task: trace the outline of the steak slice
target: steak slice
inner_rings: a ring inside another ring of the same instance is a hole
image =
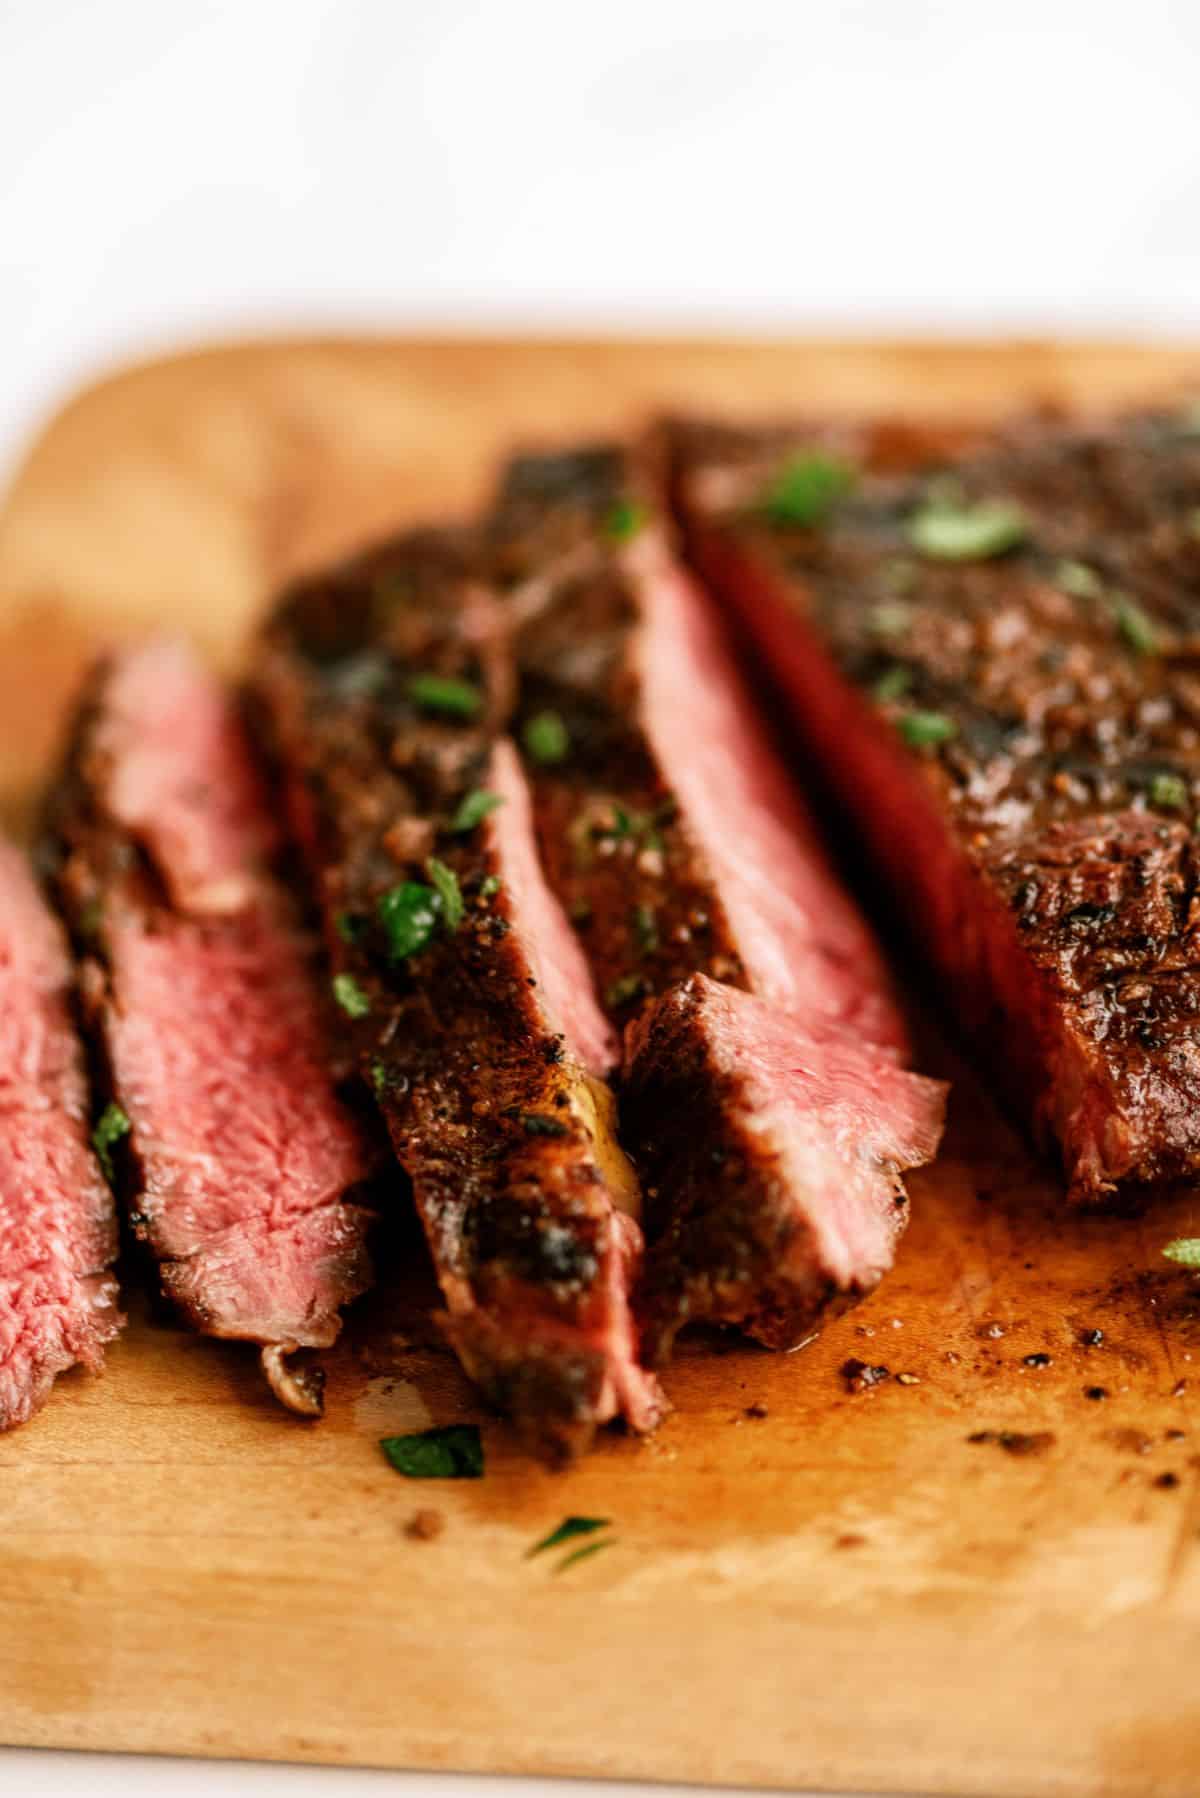
[[[906,1198],[897,1172],[928,1158],[939,1134],[944,1089],[901,1070],[906,1034],[890,981],[868,928],[831,869],[813,822],[742,679],[712,606],[674,561],[636,467],[622,450],[603,445],[562,455],[522,458],[508,468],[488,530],[491,560],[513,616],[521,687],[519,711],[545,867],[581,935],[612,1017],[633,1027],[627,1041],[628,1138],[647,1172],[648,1338],[660,1356],[688,1317],[736,1322],[774,1344],[801,1340],[834,1292],[848,1298],[870,1288],[888,1264]],[[849,1189],[864,1211],[863,1229],[843,1232],[848,1254],[827,1256],[820,1216],[848,1175],[835,1110],[799,1064],[772,1063],[772,1126],[757,1133],[744,1122],[760,1090],[730,1079],[739,1038],[751,1058],[769,1027],[847,1084],[842,1111],[869,1111],[856,1084],[866,1068],[891,1061],[891,1084],[906,1095],[917,1124],[904,1154],[864,1158]],[[769,1245],[791,1239],[795,1253],[774,1266]],[[735,1001],[736,988],[757,995],[754,1005]],[[846,1053],[816,1047],[835,1037]]]
[[[621,1109],[648,1189],[670,1185],[670,1202],[648,1263],[643,1299],[651,1339],[666,1346],[682,1323],[696,1317],[734,1322],[771,1348],[790,1348],[804,1340],[815,1326],[870,1292],[893,1263],[896,1240],[908,1217],[903,1172],[933,1159],[941,1135],[942,1088],[904,1070],[886,1053],[837,1030],[814,1035],[749,993],[698,974],[672,988],[631,1026],[630,1071]]]
[[[472,580],[461,546],[447,536],[425,534],[399,540],[287,595],[267,626],[257,661],[255,692],[321,897],[338,993],[363,1071],[374,1089],[399,1158],[410,1177],[446,1304],[442,1327],[470,1375],[534,1451],[555,1462],[583,1451],[597,1426],[621,1415],[636,1429],[650,1429],[662,1409],[656,1382],[639,1366],[629,1294],[641,1256],[637,1184],[613,1134],[612,1099],[604,1078],[616,1057],[616,1039],[598,1010],[580,950],[540,873],[520,762],[500,730],[511,699],[510,663],[501,614]]]
[[[1196,935],[1200,594],[1200,442],[1194,413],[1159,413],[1105,422],[1023,422],[948,459],[943,438],[867,429],[839,433],[804,427],[758,433],[686,426],[673,432],[674,486],[694,562],[740,617],[788,694],[815,757],[891,885],[894,899],[954,996],[954,1010],[987,1066],[1046,1143],[1058,1145],[1072,1198],[1079,1203],[1200,1171],[1200,995]],[[815,471],[822,470],[829,503],[811,504]]]
[[[263,1369],[281,1402],[304,1414],[320,1413],[320,1383],[286,1365],[295,1349],[330,1345],[340,1330],[340,1309],[370,1283],[365,1241],[371,1216],[351,1193],[369,1174],[365,1140],[333,1089],[329,1068],[327,1022],[311,968],[312,947],[271,864],[279,845],[270,805],[231,700],[181,645],[161,642],[131,650],[99,668],[80,712],[65,774],[48,807],[48,850],[56,891],[82,952],[81,984],[114,1092],[116,1132],[129,1135],[122,1167],[134,1189],[130,1222],[158,1263],[164,1291],[203,1334],[261,1343]]]
[[[39,895],[25,857],[9,843],[0,844],[0,1430],[26,1421],[45,1401],[56,1376],[77,1363],[99,1371],[105,1344],[118,1334],[117,1285],[109,1270],[118,1249],[113,1199],[88,1144],[89,1099],[84,1062],[70,1011],[72,972],[66,942]]]

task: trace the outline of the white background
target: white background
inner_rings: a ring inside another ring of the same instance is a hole
[[[1200,4],[1195,0],[957,0],[556,0],[280,0],[0,0],[0,467],[74,384],[109,363],[194,338],[284,326],[769,329],[1200,332]],[[71,1760],[0,1753],[0,1788],[21,1798],[237,1792],[249,1798],[476,1792],[480,1782]]]

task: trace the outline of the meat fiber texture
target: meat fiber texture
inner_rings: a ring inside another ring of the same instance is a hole
[[[1096,422],[1037,419],[967,442],[882,426],[843,431],[808,424],[762,432],[687,426],[674,430],[675,487],[693,557],[756,640],[828,780],[891,884],[896,906],[954,997],[953,1018],[973,1040],[982,1064],[1063,1164],[1072,1200],[1093,1203],[1200,1173],[1200,992],[1196,948],[1198,774],[1194,650],[1200,603],[1200,435],[1194,407]],[[787,482],[800,494],[815,460],[833,457],[847,473],[836,501],[805,522],[788,515]]]
[[[705,597],[676,563],[638,471],[618,449],[598,447],[511,464],[489,526],[491,565],[516,624],[521,720],[544,862],[584,944],[611,1016],[627,1027],[622,1123],[646,1181],[649,1252],[643,1299],[649,1344],[661,1357],[681,1324],[698,1317],[737,1323],[776,1346],[801,1340],[828,1305],[869,1291],[889,1264],[908,1201],[900,1174],[932,1157],[940,1131],[945,1089],[904,1071],[906,1029],[872,933],[830,867],[813,822],[738,673],[734,653]]]
[[[153,642],[123,654],[96,675],[80,718],[70,765],[51,810],[51,847],[59,892],[85,954],[84,989],[128,1137],[116,1151],[124,1183],[135,1189],[130,1221],[158,1262],[164,1290],[202,1333],[262,1344],[264,1370],[282,1402],[306,1414],[320,1409],[319,1385],[287,1365],[287,1355],[335,1341],[342,1309],[370,1280],[365,1241],[371,1215],[353,1196],[370,1169],[360,1129],[333,1090],[325,1003],[314,982],[312,948],[270,863],[278,842],[271,807],[231,699],[181,645]]]
[[[445,1301],[442,1325],[469,1374],[535,1453],[557,1462],[584,1450],[598,1426],[621,1417],[637,1430],[651,1428],[663,1408],[656,1382],[640,1365],[630,1294],[641,1261],[638,1184],[615,1139],[607,1074],[618,1052],[615,1035],[597,1007],[582,954],[538,866],[524,776],[503,728],[511,698],[511,663],[501,618],[454,539],[428,533],[395,541],[287,595],[269,622],[256,661],[255,696],[321,900],[346,1028],[412,1186]]]
[[[24,1422],[44,1403],[57,1376],[77,1363],[99,1371],[105,1346],[120,1330],[116,1283],[109,1270],[118,1248],[113,1198],[89,1146],[89,1098],[83,1058],[70,1011],[72,973],[66,941],[39,894],[25,858],[13,845],[0,841],[0,1430]]]

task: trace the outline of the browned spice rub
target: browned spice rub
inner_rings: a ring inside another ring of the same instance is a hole
[[[620,1415],[646,1429],[661,1409],[657,1387],[638,1365],[628,1296],[640,1255],[636,1181],[611,1135],[604,1073],[614,1051],[569,933],[537,875],[524,786],[512,747],[499,733],[510,704],[509,660],[501,620],[452,538],[429,533],[397,541],[286,595],[264,631],[253,684],[318,889],[345,1022],[413,1188],[446,1302],[443,1327],[467,1369],[491,1402],[511,1416],[529,1447],[553,1460],[585,1449],[596,1426]]]
[[[802,426],[760,433],[690,426],[673,431],[674,490],[694,561],[757,640],[824,772],[891,882],[896,902],[953,990],[956,1018],[977,1041],[982,1059],[1061,1154],[1073,1198],[1083,1201],[1200,1171],[1200,1003],[1197,806],[1200,790],[1200,423],[1194,408],[1094,423],[1028,422],[948,457],[948,439],[885,428],[841,432]]]

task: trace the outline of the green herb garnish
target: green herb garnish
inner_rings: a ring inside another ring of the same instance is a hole
[[[479,891],[481,895],[486,898],[491,897],[500,891],[501,885],[500,877],[493,873],[484,877],[480,884]]]
[[[484,1471],[484,1455],[479,1428],[474,1425],[453,1425],[380,1440],[380,1446],[393,1468],[408,1478],[421,1479],[446,1478],[482,1478]]]
[[[353,975],[346,973],[340,973],[333,978],[332,989],[335,1000],[343,1012],[353,1019],[359,1019],[369,1014],[371,1007],[370,997]]]
[[[392,1074],[385,1062],[378,1058],[373,1058],[369,1064],[369,1079],[373,1090],[377,1097],[382,1097],[390,1088],[392,1084]]]
[[[1182,777],[1169,771],[1154,774],[1148,785],[1148,794],[1151,804],[1161,809],[1182,810],[1188,805],[1188,788]]]
[[[585,1544],[563,1558],[554,1569],[556,1575],[564,1572],[574,1565],[615,1544],[617,1540],[614,1536],[604,1538]]]
[[[633,908],[632,919],[633,930],[640,954],[646,955],[654,954],[659,946],[659,934],[656,914],[653,908],[645,904],[639,904]]]
[[[1021,544],[1028,536],[1028,523],[1022,509],[1013,502],[1002,500],[986,500],[975,503],[950,504],[941,500],[928,503],[912,516],[908,525],[909,540],[922,555],[933,560],[968,561],[988,559],[1004,554]]]
[[[546,1114],[524,1112],[520,1114],[520,1122],[526,1134],[534,1136],[560,1138],[569,1135],[569,1127],[560,1118]]]
[[[483,789],[476,789],[465,796],[454,814],[449,827],[453,834],[467,834],[474,830],[489,814],[505,803],[503,795]]]
[[[91,1141],[106,1179],[111,1186],[115,1181],[114,1169],[111,1151],[116,1144],[129,1134],[131,1126],[128,1116],[115,1101],[110,1101],[104,1108],[93,1130]]]
[[[1103,595],[1104,587],[1099,575],[1087,564],[1073,559],[1064,559],[1057,564],[1053,576],[1054,585],[1071,597],[1083,599],[1098,599]]]
[[[612,981],[605,991],[605,1003],[612,1008],[623,1006],[641,995],[645,989],[645,979],[639,974],[629,974]]]
[[[579,1536],[588,1535],[610,1526],[611,1519],[570,1515],[566,1517],[557,1527],[527,1550],[525,1559],[533,1558]]]
[[[647,522],[648,516],[646,507],[634,499],[622,498],[613,505],[603,522],[604,535],[613,543],[622,544],[634,538]]]
[[[483,696],[478,687],[461,678],[424,673],[411,676],[407,684],[408,697],[423,711],[473,720],[483,708]]]
[[[347,911],[341,911],[335,917],[335,928],[342,941],[352,945],[359,941],[366,921],[360,915]]]
[[[440,860],[431,857],[425,864],[427,873],[438,898],[443,919],[448,930],[453,931],[458,929],[465,915],[465,907],[458,878],[454,871]]]
[[[557,711],[547,710],[534,715],[526,721],[522,731],[522,741],[527,754],[539,765],[548,766],[560,763],[566,759],[570,751],[570,739],[567,727],[561,715]]]
[[[428,945],[436,929],[442,902],[434,888],[416,882],[405,882],[381,895],[376,908],[387,937],[390,957],[395,963],[418,953]]]
[[[957,726],[954,720],[942,714],[928,711],[913,711],[897,719],[897,727],[907,743],[914,748],[940,744],[952,739],[957,733]]]
[[[875,699],[881,703],[887,703],[901,698],[911,687],[913,678],[911,669],[900,664],[895,664],[884,672],[875,683],[873,690]]]
[[[885,637],[894,637],[902,635],[909,628],[912,618],[912,608],[901,602],[885,602],[872,607],[869,616],[869,626],[874,635]]]
[[[1157,653],[1159,646],[1156,630],[1148,615],[1130,599],[1120,596],[1113,603],[1114,616],[1118,631],[1130,648],[1140,655],[1151,656]]]
[[[1187,1268],[1200,1271],[1200,1238],[1185,1239],[1174,1239],[1166,1245],[1162,1252],[1165,1257]]]
[[[810,528],[823,522],[837,503],[851,491],[855,483],[855,472],[848,464],[823,452],[813,451],[796,455],[777,472],[767,488],[762,501],[762,509],[772,524]]]

